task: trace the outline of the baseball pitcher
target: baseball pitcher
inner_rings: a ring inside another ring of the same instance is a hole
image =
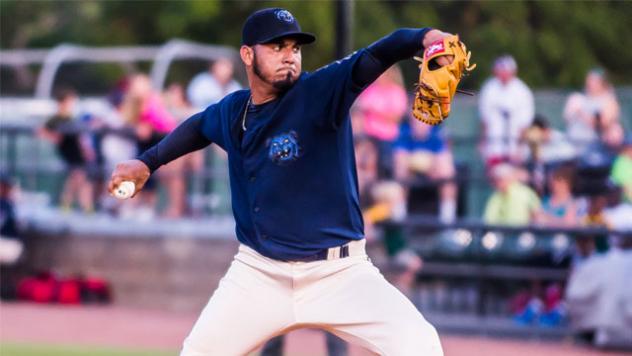
[[[425,55],[414,112],[422,121],[443,120],[449,112],[449,103],[463,72],[469,69],[469,57],[458,37],[433,29],[400,29],[365,48],[310,73],[301,71],[301,46],[315,41],[315,35],[303,32],[291,13],[281,8],[271,8],[254,12],[244,23],[240,56],[246,68],[250,89],[237,91],[188,119],[163,140],[136,159],[120,163],[112,174],[109,188],[112,194],[123,181],[132,181],[139,192],[149,176],[161,166],[183,155],[215,143],[227,152],[233,211],[240,250],[185,341],[181,352],[182,356],[223,355],[245,355],[273,337],[300,327],[315,327],[325,329],[348,341],[382,355],[443,355],[438,334],[408,299],[385,280],[366,255],[349,112],[350,107],[360,92],[397,61],[410,58],[417,52],[432,45],[432,52]],[[446,79],[424,79],[424,70],[443,75]]]

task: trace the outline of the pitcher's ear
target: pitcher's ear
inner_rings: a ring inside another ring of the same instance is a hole
[[[251,47],[244,45],[242,45],[240,49],[240,56],[243,62],[246,66],[248,66],[252,65],[254,58],[254,49]]]

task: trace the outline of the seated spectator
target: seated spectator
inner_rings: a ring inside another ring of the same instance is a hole
[[[608,206],[604,211],[605,222],[608,227],[616,231],[623,232],[628,232],[632,233],[632,201],[626,200],[625,197],[625,192],[620,187],[616,187],[609,198],[609,202]],[[617,234],[613,235],[618,238]]]
[[[417,272],[422,268],[422,259],[409,247],[402,227],[398,225],[388,225],[381,228],[382,236],[381,241],[389,258],[389,268],[396,272],[392,283],[403,293],[410,296]],[[367,239],[374,239],[377,231],[375,225],[385,221],[402,222],[407,216],[405,189],[396,181],[382,181],[375,184],[370,191],[373,204],[366,208],[363,213]]]
[[[536,193],[529,187],[518,181],[517,172],[513,166],[504,163],[494,166],[491,173],[494,181],[495,191],[487,201],[484,213],[484,222],[488,224],[509,225],[516,226],[527,225],[537,220],[540,214],[541,208],[540,200]]]
[[[88,162],[95,157],[90,142],[81,134],[82,126],[74,117],[75,107],[77,100],[77,95],[72,89],[62,89],[56,92],[55,99],[58,105],[56,114],[48,120],[38,132],[41,137],[55,144],[58,152],[66,166],[68,176],[65,181],[61,197],[61,205],[64,210],[71,210],[76,199],[84,212],[92,212],[94,208],[93,186],[88,178],[86,168]]]
[[[399,126],[408,108],[408,101],[400,68],[394,65],[381,75],[376,81],[363,91],[356,101],[356,108],[364,119],[363,126],[364,134],[376,141],[379,154],[379,172],[380,178],[391,178],[393,169],[392,154],[392,143],[399,137]]]
[[[597,192],[588,196],[578,208],[579,214],[579,225],[587,227],[611,229],[611,227],[605,213],[608,205],[608,198],[610,187],[604,187],[602,192]],[[575,241],[575,250],[573,256],[573,265],[577,266],[583,263],[596,254],[604,253],[609,250],[608,234],[596,233],[587,233],[577,235]]]
[[[527,144],[526,161],[535,162],[540,162],[546,165],[569,161],[576,157],[576,150],[572,143],[566,138],[565,134],[553,128],[551,128],[546,118],[537,114],[531,125],[527,128],[523,134],[523,141]]]
[[[601,69],[592,69],[586,76],[584,93],[574,93],[570,95],[566,102],[563,115],[566,121],[568,136],[578,148],[579,153],[583,153],[587,149],[590,144],[603,139],[603,134],[609,131],[613,125],[620,125],[619,118],[620,110],[614,90],[606,77],[605,72]]]
[[[556,227],[574,227],[579,223],[578,216],[577,204],[572,194],[572,185],[574,173],[571,167],[567,166],[563,166],[556,169],[549,175],[548,184],[550,194],[543,199],[542,204],[542,212],[540,222],[545,225]]]
[[[620,245],[601,255],[593,255],[584,262],[573,269],[569,279],[566,291],[566,298],[571,324],[573,331],[583,338],[599,347],[621,347],[628,348],[632,347],[632,287],[632,273],[632,234],[621,240]]]
[[[399,138],[394,143],[394,173],[396,179],[402,181],[409,181],[421,176],[437,182],[440,190],[439,218],[446,223],[453,222],[456,216],[457,184],[451,180],[455,177],[455,169],[452,155],[442,135],[441,126],[431,126],[418,121],[411,116],[408,121],[401,125]]]
[[[547,169],[554,165],[573,160],[576,155],[574,146],[567,140],[564,134],[550,127],[546,119],[540,115],[536,115],[536,117],[531,125],[522,133],[522,160],[526,165],[528,178],[532,187],[536,190],[539,195],[545,194],[546,189],[546,175]]]
[[[369,189],[378,179],[378,152],[375,143],[367,137],[356,137],[354,140],[354,147],[356,159],[356,167],[358,178],[360,201],[364,203],[367,199],[369,194]]]
[[[187,96],[191,104],[199,111],[203,110],[210,105],[216,103],[228,94],[241,89],[241,85],[233,79],[234,70],[232,62],[228,59],[224,58],[220,58],[211,64],[207,71],[197,74],[191,81],[187,89]]]
[[[610,177],[614,184],[618,185],[623,189],[625,200],[628,202],[632,202],[632,135],[630,135],[624,142],[623,146],[613,165]]]

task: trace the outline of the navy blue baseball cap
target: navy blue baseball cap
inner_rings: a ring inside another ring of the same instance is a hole
[[[268,8],[257,11],[250,15],[243,26],[242,35],[242,44],[249,46],[260,44],[270,43],[282,38],[289,37],[296,39],[299,44],[308,44],[314,42],[316,38],[313,34],[307,33],[302,31],[298,22],[290,12],[281,8]]]

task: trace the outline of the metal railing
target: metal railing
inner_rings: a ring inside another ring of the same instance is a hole
[[[462,219],[450,224],[441,223],[433,216],[410,216],[402,222],[389,222],[382,224],[383,232],[394,228],[403,230],[411,249],[423,258],[423,267],[418,273],[414,287],[409,297],[431,322],[441,329],[472,333],[543,338],[558,338],[570,334],[569,321],[562,313],[560,321],[543,325],[537,314],[530,321],[511,309],[520,292],[540,297],[544,301],[547,288],[558,288],[561,298],[574,261],[579,257],[575,242],[590,239],[606,239],[610,236],[617,236],[620,240],[632,238],[632,231],[613,231],[602,227],[560,228],[534,225],[522,226],[487,225],[478,220]]]
[[[14,67],[41,63],[42,67],[37,80],[34,96],[38,98],[50,98],[51,96],[57,74],[64,63],[79,62],[101,63],[105,62],[122,63],[141,61],[154,61],[151,71],[152,84],[158,89],[162,88],[166,80],[169,69],[173,61],[179,59],[202,59],[212,61],[221,58],[227,58],[235,62],[239,59],[237,52],[233,47],[203,44],[180,39],[173,39],[160,46],[138,46],[90,47],[64,43],[47,50],[37,49],[0,50],[0,65]],[[243,77],[243,73],[239,70],[238,75]]]

